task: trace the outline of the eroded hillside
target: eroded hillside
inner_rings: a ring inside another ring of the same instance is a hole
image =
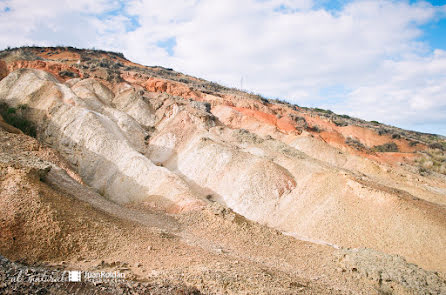
[[[403,294],[412,292],[445,293],[446,250],[446,170],[444,138],[334,114],[326,110],[304,108],[277,101],[272,101],[160,67],[146,67],[128,61],[121,54],[70,48],[37,48],[31,47],[0,52],[0,100],[4,121],[0,122],[2,140],[1,155],[1,255],[30,262],[47,261],[52,265],[69,260],[69,267],[118,269],[122,260],[132,267],[124,267],[136,279],[177,286],[187,284],[203,292],[249,293],[254,291],[280,293],[365,293],[394,292]],[[37,138],[28,137],[12,124]]]

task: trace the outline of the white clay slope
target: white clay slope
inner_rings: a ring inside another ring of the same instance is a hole
[[[242,118],[238,123],[225,107],[213,107],[214,115],[198,108],[187,100],[165,94],[148,93],[138,87],[123,83],[112,91],[94,79],[76,80],[61,84],[49,74],[35,70],[17,70],[0,81],[0,99],[12,106],[27,104],[30,109],[29,118],[38,125],[41,139],[58,150],[74,165],[84,181],[106,197],[118,203],[139,202],[163,198],[169,201],[164,209],[176,211],[196,208],[205,202],[218,201],[248,218],[310,240],[316,240],[347,247],[367,247],[394,254],[399,254],[429,269],[446,271],[446,211],[444,207],[388,187],[363,174],[378,175],[382,170],[378,165],[369,160],[355,162],[355,157],[340,154],[323,146],[329,155],[329,160],[323,161],[323,154],[310,151],[325,143],[313,140],[283,140],[267,139],[255,134],[257,123],[249,122],[251,132],[230,128],[244,123]],[[431,198],[445,198],[444,193],[410,189]],[[274,132],[266,127],[260,129],[259,134]]]

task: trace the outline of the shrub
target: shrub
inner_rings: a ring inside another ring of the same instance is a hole
[[[205,112],[210,113],[211,108],[211,104],[207,102],[193,101],[190,103],[193,108],[204,111]]]
[[[378,130],[378,133],[380,136],[386,134],[390,132],[386,129],[382,128],[381,128]]]
[[[304,129],[308,127],[308,125],[306,119],[304,117],[296,115],[296,114],[291,113],[287,116],[296,123],[296,127],[298,128],[302,128]]]
[[[446,153],[439,149],[431,149],[424,152],[422,158],[416,161],[419,167],[419,171],[422,175],[433,172],[441,173],[446,175]]]
[[[314,126],[308,127],[305,129],[308,131],[319,133],[322,131],[319,126],[315,125]]]
[[[104,68],[110,68],[110,63],[107,61],[102,61],[100,62],[99,62],[98,66]]]
[[[326,110],[318,108],[314,108],[314,111],[327,114],[332,114],[334,113],[330,110]]]
[[[270,103],[273,103],[286,105],[290,106],[290,103],[287,102],[281,99],[277,98],[269,100]]]
[[[71,71],[65,70],[59,72],[59,76],[63,77],[76,78],[80,76],[78,74]]]
[[[435,142],[437,143],[433,143],[429,145],[429,148],[434,149],[438,149],[442,151],[446,150],[445,149],[445,148],[441,143]]]
[[[340,127],[344,127],[349,125],[347,121],[346,123],[346,121],[339,118],[333,118],[332,121],[336,126]]]
[[[23,117],[22,112],[27,109],[27,105],[19,105],[18,109],[11,107],[4,103],[0,103],[0,115],[4,118],[5,122],[19,129],[26,134],[33,137],[36,137],[36,129],[34,125]]]
[[[373,147],[372,150],[376,152],[397,152],[399,151],[398,147],[395,143],[391,142],[393,143],[387,143],[382,145],[378,145]]]
[[[358,150],[365,150],[366,148],[358,139],[351,137],[347,137],[347,139],[345,141],[346,144]]]
[[[419,170],[418,171],[420,175],[424,176],[428,174],[429,174],[429,170],[423,167],[419,167]]]
[[[259,100],[263,105],[264,103],[264,105],[269,103],[269,100],[261,95],[252,93],[251,96],[253,98]]]

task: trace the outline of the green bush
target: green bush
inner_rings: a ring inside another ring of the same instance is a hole
[[[334,113],[330,110],[326,110],[318,108],[314,108],[314,111],[327,114],[332,114]]]
[[[21,105],[17,108],[10,107],[4,103],[0,103],[0,115],[4,118],[5,122],[19,129],[24,133],[32,137],[36,137],[36,129],[34,125],[29,121],[24,118],[22,112],[27,109],[27,105]]]
[[[382,145],[378,145],[373,147],[372,150],[376,152],[397,152],[399,151],[398,147],[395,143],[391,142],[393,143],[387,143]]]
[[[366,148],[358,139],[351,137],[347,137],[345,141],[346,144],[358,150],[366,150]]]
[[[380,136],[383,135],[388,134],[390,131],[384,128],[379,128],[378,133]]]
[[[336,126],[340,127],[344,127],[349,125],[348,122],[342,119],[338,118],[333,118],[332,121]]]
[[[443,151],[445,151],[446,150],[445,145],[438,142],[434,143],[433,143],[429,145],[429,148],[432,149],[437,149]]]

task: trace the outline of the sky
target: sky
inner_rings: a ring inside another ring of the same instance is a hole
[[[302,106],[323,108],[367,120],[373,120],[416,131],[446,135],[446,1],[390,0],[174,0],[167,1],[149,0],[118,1],[114,0],[34,0],[0,0],[0,49],[25,45],[54,46],[58,45],[121,51],[128,59],[146,65],[159,65],[228,86],[239,88],[271,98],[277,98]]]

